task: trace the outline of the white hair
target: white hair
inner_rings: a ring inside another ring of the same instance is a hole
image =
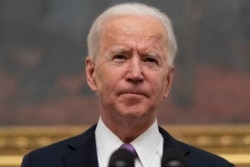
[[[128,15],[143,16],[149,16],[159,20],[164,26],[166,30],[167,36],[167,41],[166,46],[168,50],[167,60],[170,65],[174,63],[174,59],[177,51],[177,45],[175,36],[173,30],[171,21],[167,15],[163,13],[158,9],[157,8],[148,6],[144,4],[138,3],[122,3],[124,4],[119,4],[111,7],[106,10],[100,15],[96,18],[89,32],[87,40],[88,48],[88,54],[91,58],[95,59],[99,53],[100,47],[100,40],[103,23],[111,17]]]

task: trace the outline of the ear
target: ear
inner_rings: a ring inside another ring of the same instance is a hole
[[[94,63],[92,58],[88,57],[85,60],[85,66],[86,78],[88,85],[91,89],[92,90],[96,92],[97,90],[97,88],[95,76],[95,63]]]
[[[167,80],[164,90],[163,98],[165,98],[169,95],[173,80],[174,74],[174,65],[173,65],[169,68],[167,76]]]

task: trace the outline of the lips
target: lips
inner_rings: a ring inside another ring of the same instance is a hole
[[[121,91],[117,94],[120,95],[127,95],[125,94],[130,95],[138,95],[148,97],[148,94],[144,91],[140,91],[136,90],[138,91]]]

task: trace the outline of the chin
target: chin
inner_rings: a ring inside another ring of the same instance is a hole
[[[133,119],[140,118],[144,117],[144,116],[148,115],[148,111],[136,109],[127,109],[126,111],[122,112],[122,116],[125,117]]]

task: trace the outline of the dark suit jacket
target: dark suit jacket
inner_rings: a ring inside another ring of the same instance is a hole
[[[95,125],[89,129],[81,135],[67,139],[57,143],[39,149],[31,152],[24,157],[21,167],[98,167],[98,163],[96,150],[95,133],[96,125]],[[164,152],[168,149],[177,149],[182,150],[188,161],[189,167],[230,167],[234,166],[227,161],[215,155],[194,147],[181,142],[175,139],[163,129],[159,127],[161,133],[164,139]]]

